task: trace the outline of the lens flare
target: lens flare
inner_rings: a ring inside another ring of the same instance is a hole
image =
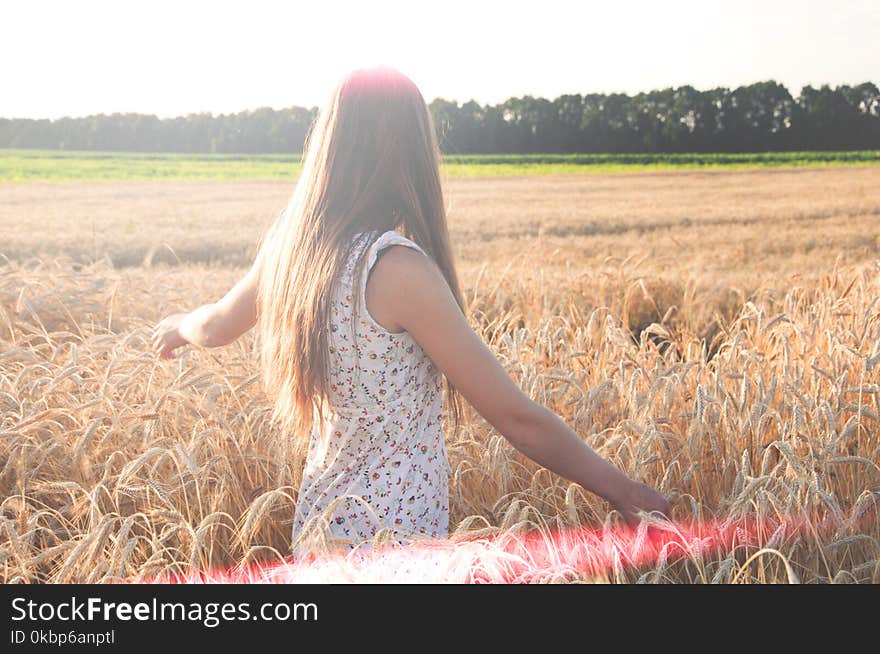
[[[736,551],[746,556],[762,548],[769,548],[800,531],[802,521],[790,519],[746,519],[681,523],[644,521],[639,528],[613,527],[590,529],[539,530],[527,533],[506,533],[490,537],[427,541],[401,546],[359,548],[348,552],[269,565],[254,564],[225,570],[203,571],[153,579],[152,583],[522,583],[613,577],[627,571],[662,569],[666,564],[683,559],[699,561],[708,556],[717,557]]]

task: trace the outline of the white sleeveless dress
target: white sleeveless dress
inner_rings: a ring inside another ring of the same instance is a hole
[[[393,231],[356,234],[348,261],[331,299],[329,333],[330,416],[313,428],[294,517],[293,536],[295,554],[299,536],[317,528],[336,543],[351,547],[374,536],[380,529],[387,528],[398,543],[421,537],[442,538],[448,534],[448,477],[450,472],[444,440],[442,374],[408,332],[393,333],[386,330],[373,319],[366,307],[365,291],[368,274],[383,247],[402,245],[422,251],[417,244]],[[361,273],[359,288],[353,288],[358,262],[367,268]],[[358,316],[353,316],[355,293],[359,299]]]

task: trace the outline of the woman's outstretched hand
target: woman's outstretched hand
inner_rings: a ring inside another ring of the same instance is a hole
[[[188,341],[180,334],[180,324],[187,315],[184,313],[176,313],[168,316],[158,323],[153,332],[152,339],[152,348],[158,354],[161,359],[169,359],[176,358],[178,349],[188,344]]]
[[[162,360],[176,358],[178,349],[186,345],[211,348],[225,345],[233,341],[255,325],[257,318],[256,302],[258,281],[258,270],[256,262],[246,275],[239,280],[218,302],[203,305],[187,313],[177,313],[169,315],[159,322],[153,331],[152,346]]]
[[[640,520],[637,514],[638,511],[651,512],[658,512],[669,517],[670,505],[666,498],[648,485],[640,482],[632,481],[627,487],[621,498],[611,502],[614,508],[620,513],[627,524],[631,527],[638,527]]]

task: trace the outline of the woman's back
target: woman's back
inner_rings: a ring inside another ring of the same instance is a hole
[[[399,541],[411,536],[444,537],[448,530],[448,465],[443,432],[443,393],[441,373],[408,332],[389,332],[372,317],[366,305],[366,285],[369,273],[383,249],[397,244],[421,250],[416,244],[393,231],[356,234],[352,243],[348,259],[331,297],[329,328],[329,414],[312,431],[293,527],[294,546],[299,537],[315,528],[328,537],[354,543],[371,539],[382,527],[391,529]]]
[[[163,359],[187,343],[212,347],[228,343],[258,323],[264,388],[275,401],[273,416],[293,439],[309,434],[309,448],[294,520],[294,552],[306,547],[313,533],[353,542],[370,539],[386,526],[399,539],[444,536],[448,530],[448,467],[443,436],[443,376],[455,419],[462,397],[520,452],[552,471],[608,499],[630,524],[638,524],[637,509],[668,511],[668,501],[644,484],[635,482],[599,456],[556,415],[527,397],[467,321],[450,243],[442,190],[436,134],[428,107],[415,84],[397,71],[382,68],[356,71],[340,82],[310,132],[300,175],[291,201],[267,234],[252,268],[221,300],[186,314],[171,314],[158,325],[152,342]],[[379,323],[367,311],[365,293],[368,274],[382,248],[399,244],[376,269],[370,289]],[[395,232],[383,231],[392,215],[396,227],[416,238],[430,256],[412,253],[420,247]],[[311,421],[315,398],[326,398],[330,406],[325,422]],[[375,230],[347,240],[355,225],[368,225]],[[348,252],[348,267],[338,256],[341,250]],[[382,324],[406,331],[392,334]]]

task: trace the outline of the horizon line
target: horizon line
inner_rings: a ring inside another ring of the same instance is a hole
[[[510,100],[530,98],[554,101],[567,96],[577,96],[602,95],[606,96],[623,95],[631,97],[663,91],[691,88],[700,93],[721,89],[739,89],[761,84],[772,83],[782,86],[795,98],[799,98],[805,88],[821,89],[827,87],[833,89],[844,87],[852,88],[865,84],[880,84],[870,79],[859,82],[833,84],[829,82],[802,84],[796,95],[785,83],[772,78],[765,78],[748,83],[735,86],[729,85],[719,85],[700,88],[691,84],[671,85],[633,92],[621,91],[593,91],[563,92],[551,98],[541,95],[525,94],[508,96],[503,100],[495,102],[481,102],[473,98],[466,100],[441,96],[436,96],[425,102],[429,105],[438,100],[453,102],[460,106],[473,102],[484,107],[501,105]],[[47,120],[51,122],[68,119],[73,120],[103,116],[126,115],[152,116],[162,120],[170,120],[196,115],[205,115],[216,117],[252,112],[264,109],[279,111],[290,109],[304,109],[310,111],[320,110],[320,104],[290,104],[281,106],[264,104],[234,111],[197,110],[167,114],[134,110],[113,110],[74,115],[66,114],[53,117],[45,116],[0,115],[0,120],[29,120],[40,121]]]

